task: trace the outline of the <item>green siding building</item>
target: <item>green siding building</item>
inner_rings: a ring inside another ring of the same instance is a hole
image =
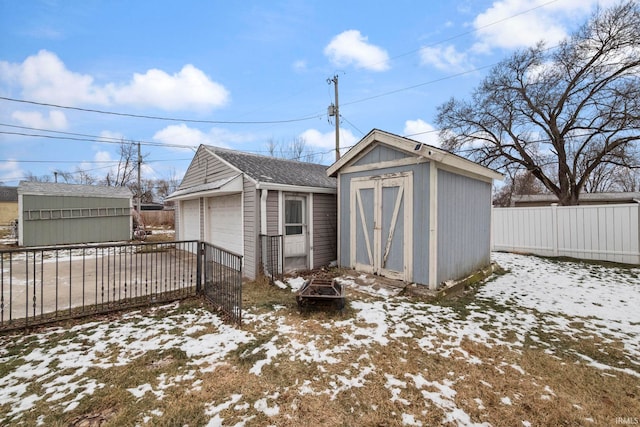
[[[130,239],[132,230],[131,212],[132,208],[132,194],[129,189],[122,187],[111,187],[34,182],[22,181],[18,187],[19,233],[18,242],[20,246],[34,246],[121,241]]]

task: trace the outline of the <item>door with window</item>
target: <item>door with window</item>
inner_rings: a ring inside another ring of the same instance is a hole
[[[307,220],[306,197],[302,196],[285,196],[284,213],[284,246],[285,268],[306,268],[307,246]]]

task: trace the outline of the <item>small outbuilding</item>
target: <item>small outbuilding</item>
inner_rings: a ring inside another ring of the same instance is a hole
[[[437,288],[445,281],[460,279],[490,264],[492,181],[503,178],[501,174],[446,151],[386,132],[374,129],[329,168],[327,174],[338,179],[338,261],[340,266]]]
[[[175,202],[175,227],[177,240],[202,240],[229,251],[243,256],[243,276],[252,279],[256,277],[269,257],[270,273],[315,268],[336,260],[336,180],[326,175],[327,166],[265,156],[204,145],[200,145],[177,191],[171,194],[166,200]]]
[[[114,187],[22,181],[18,187],[18,210],[19,216],[18,233],[20,246],[34,246],[121,241],[130,240],[132,231],[132,192],[124,187]]]
[[[5,226],[11,225],[18,217],[18,200],[17,187],[9,186],[0,186],[0,225]]]

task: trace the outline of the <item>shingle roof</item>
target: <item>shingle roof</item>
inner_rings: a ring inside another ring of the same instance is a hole
[[[209,146],[206,148],[256,181],[264,183],[282,184],[296,186],[327,188],[336,189],[336,179],[326,176],[327,166],[323,165],[283,159]]]
[[[132,198],[132,193],[127,187],[115,187],[71,184],[21,181],[18,187],[18,194],[39,195],[46,195],[86,197]]]
[[[17,202],[18,198],[17,187],[4,186],[0,186],[0,202]]]

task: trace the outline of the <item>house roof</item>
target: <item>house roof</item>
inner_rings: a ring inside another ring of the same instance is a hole
[[[430,161],[434,161],[441,164],[487,179],[492,179],[503,180],[503,175],[491,169],[487,168],[467,159],[436,147],[425,144],[414,140],[377,129],[373,129],[337,161],[328,168],[327,173],[330,176],[336,176],[339,170],[356,158],[361,153],[373,144],[378,143],[385,144],[418,157],[422,157]]]
[[[17,187],[5,186],[0,186],[0,202],[17,202],[18,198]]]
[[[201,194],[204,193],[215,192],[219,194],[226,192],[232,193],[233,192],[238,192],[242,190],[242,181],[240,173],[234,176],[214,181],[214,182],[200,184],[175,191],[164,199],[168,201],[187,198],[191,195],[197,193]]]
[[[327,176],[327,166],[323,165],[284,159],[220,148],[212,146],[204,146],[208,151],[221,159],[234,168],[239,172],[243,173],[258,184],[264,184],[263,187],[268,188],[270,184],[276,184],[300,187],[309,187],[335,189],[337,185],[335,178]]]
[[[43,182],[21,181],[18,187],[18,194],[25,195],[65,196],[86,197],[126,198],[132,198],[132,193],[127,187],[115,187],[101,186],[85,185]]]

